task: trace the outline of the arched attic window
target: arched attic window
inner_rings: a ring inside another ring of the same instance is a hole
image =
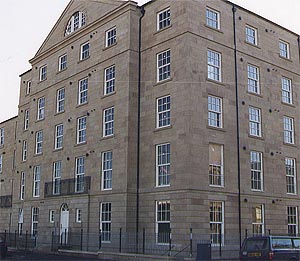
[[[82,27],[86,24],[86,14],[83,12],[77,11],[79,12],[74,13],[68,22],[66,28],[65,34],[66,36],[71,34],[72,33],[76,31]]]

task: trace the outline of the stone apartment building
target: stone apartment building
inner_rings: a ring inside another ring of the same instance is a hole
[[[179,251],[188,243],[190,229],[202,239],[210,239],[214,246],[220,243],[228,250],[237,249],[245,234],[282,233],[299,234],[299,186],[297,170],[299,165],[299,90],[300,68],[298,35],[241,7],[227,1],[153,0],[141,7],[134,2],[102,0],[92,1],[72,0],[67,7],[36,54],[30,61],[31,69],[21,75],[19,111],[18,116],[0,124],[0,193],[1,199],[0,228],[21,233],[28,231],[40,238],[47,238],[54,231],[59,234],[84,229],[87,233],[102,230],[102,240],[108,245],[121,227],[126,234],[146,231],[156,235],[155,240],[157,245],[168,243],[165,233],[172,231],[172,242]]]

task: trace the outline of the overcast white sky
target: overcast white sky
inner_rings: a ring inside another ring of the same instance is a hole
[[[70,0],[5,0],[1,0],[0,33],[1,37],[0,48],[0,122],[1,122],[17,115],[17,110],[19,95],[19,75],[31,68],[28,60],[32,58],[43,42]],[[232,0],[232,2],[244,7],[293,31],[300,35],[300,19],[299,15],[300,7],[300,0]],[[139,4],[144,4],[148,0],[138,0]],[[178,0],[181,1],[193,1],[191,0]]]

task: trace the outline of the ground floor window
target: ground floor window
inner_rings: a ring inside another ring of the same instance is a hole
[[[18,225],[18,235],[21,236],[22,236],[23,232],[23,222],[24,218],[23,214],[23,210],[21,207],[19,210]]]
[[[288,234],[294,236],[296,236],[298,233],[298,222],[297,207],[293,206],[289,206],[287,207],[288,221]]]
[[[102,242],[111,242],[111,203],[101,203],[100,220],[100,227],[102,234]]]
[[[220,244],[224,244],[224,202],[216,201],[212,201],[214,202],[210,202],[210,206],[209,210],[210,214],[210,227],[211,243],[219,245]]]
[[[31,233],[33,237],[36,236],[37,236],[38,230],[39,214],[39,208],[35,207],[33,207],[32,210],[32,220],[31,229]]]
[[[156,240],[158,244],[164,244],[169,243],[170,235],[170,201],[157,201],[156,204]]]
[[[252,229],[253,235],[260,235],[264,234],[265,230],[264,229],[264,205],[260,204],[261,205],[255,205],[252,209],[252,225],[253,231]]]

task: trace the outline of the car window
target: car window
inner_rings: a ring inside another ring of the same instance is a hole
[[[298,239],[293,239],[294,247],[299,249],[300,247],[300,239],[296,238]]]
[[[265,238],[261,238],[263,239],[251,239],[246,241],[245,250],[248,251],[256,251],[263,250],[268,248],[268,240]]]
[[[292,242],[291,238],[273,238],[272,241],[272,248],[275,249],[288,249],[293,248],[292,243]]]

